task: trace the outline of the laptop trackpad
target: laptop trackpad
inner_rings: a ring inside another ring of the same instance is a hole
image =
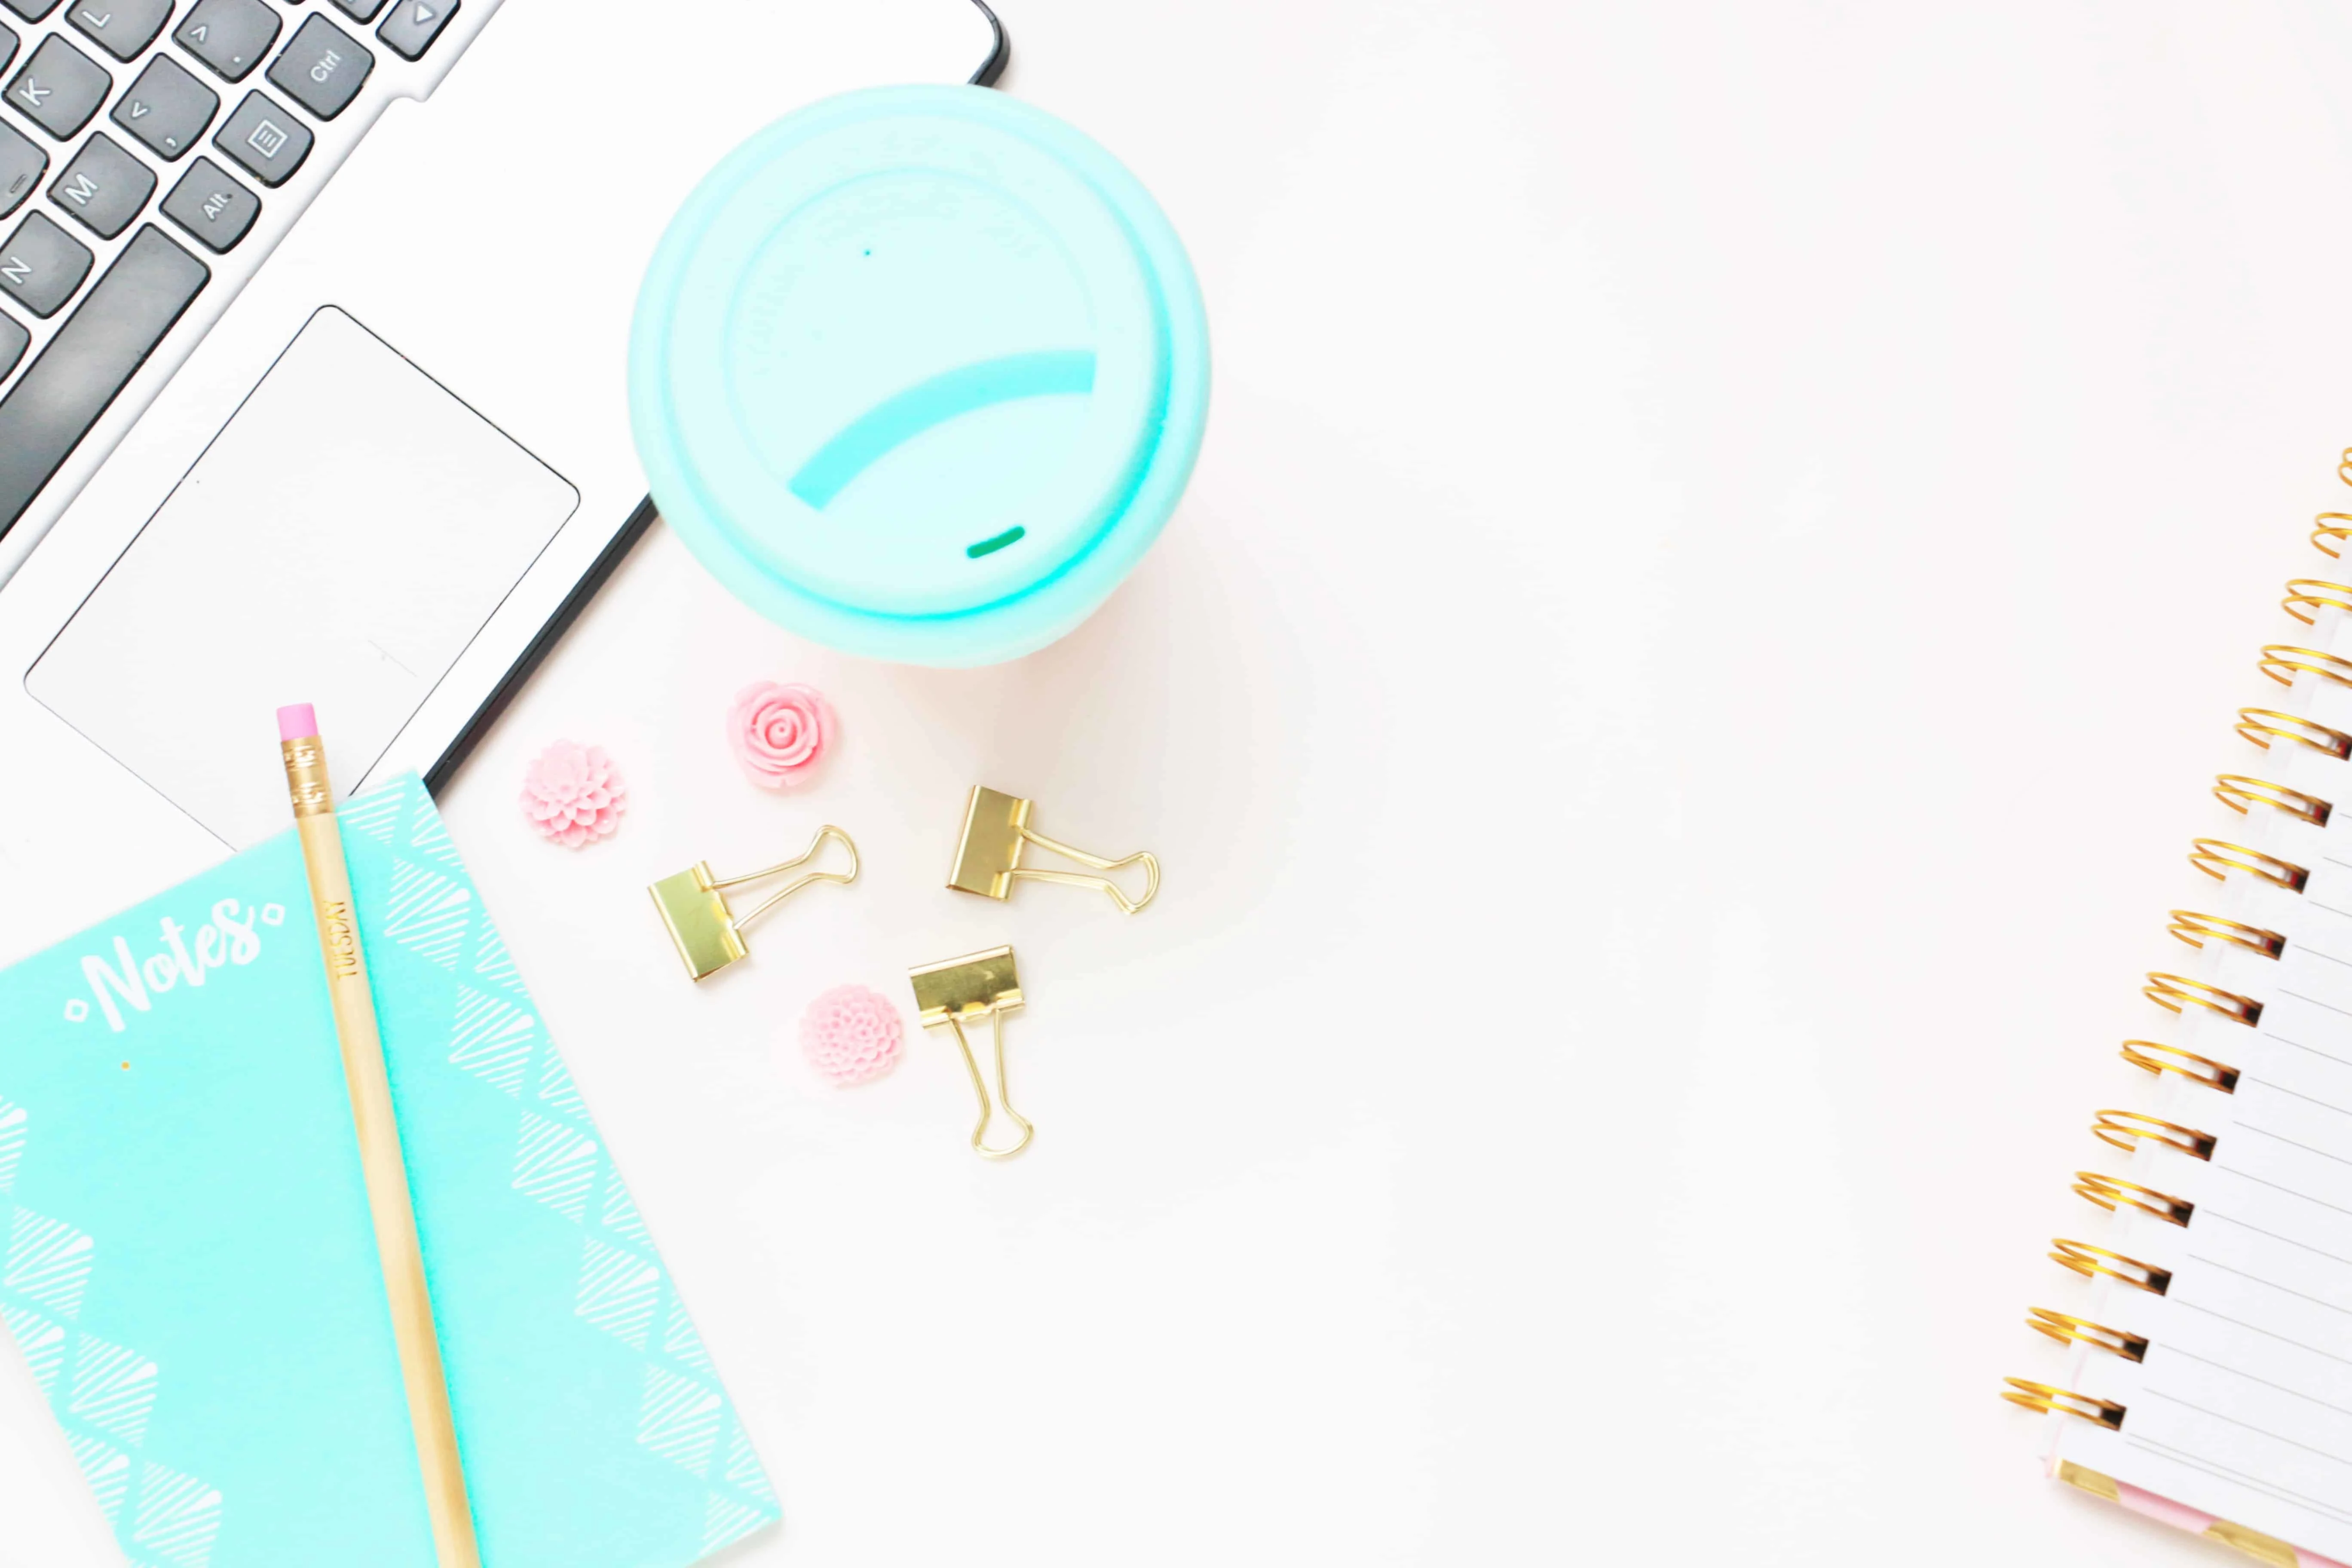
[[[31,695],[235,847],[243,849],[285,826],[284,785],[274,742],[276,707],[308,700],[320,709],[334,778],[348,791],[372,768],[579,504],[573,488],[340,310],[316,313],[28,675]]]

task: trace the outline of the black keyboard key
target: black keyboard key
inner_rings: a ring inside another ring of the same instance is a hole
[[[12,214],[37,187],[47,167],[47,154],[32,140],[5,123],[0,123],[0,218]]]
[[[159,181],[153,171],[102,133],[92,135],[49,191],[51,200],[101,237],[112,239],[128,228],[154,193]]]
[[[58,0],[0,0],[14,13],[28,21],[39,21],[55,9]]]
[[[11,529],[209,281],[209,270],[151,224],[143,227],[0,405],[0,536]]]
[[[29,214],[5,245],[0,245],[0,292],[6,292],[37,318],[54,317],[86,279],[95,261],[91,253],[41,211]]]
[[[358,22],[364,23],[372,21],[383,6],[384,0],[333,0],[337,7]]]
[[[67,18],[72,26],[122,63],[131,61],[153,44],[172,13],[173,0],[75,0]]]
[[[247,236],[260,214],[261,203],[206,157],[199,157],[162,205],[163,213],[216,254],[226,254]]]
[[[5,315],[0,315],[0,381],[4,381],[16,367],[30,342],[30,333],[26,328]]]
[[[166,162],[174,162],[197,143],[221,105],[218,96],[169,56],[158,56],[152,61],[112,111],[112,120]]]
[[[320,119],[331,121],[351,105],[372,71],[375,59],[370,51],[325,19],[314,16],[306,20],[290,44],[271,67],[268,79]]]
[[[458,11],[458,0],[394,0],[393,8],[377,35],[386,46],[404,58],[414,61],[422,58]]]
[[[78,134],[98,112],[113,85],[106,70],[61,37],[52,36],[43,41],[11,82],[6,91],[7,102],[60,141]]]
[[[215,139],[216,144],[268,188],[279,187],[300,167],[313,147],[314,136],[292,113],[259,92],[250,93]]]
[[[181,46],[229,82],[242,81],[259,63],[278,37],[282,25],[277,12],[262,0],[201,0],[173,36]]]

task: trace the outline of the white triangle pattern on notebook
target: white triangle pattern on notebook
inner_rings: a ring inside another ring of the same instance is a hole
[[[681,1300],[673,1300],[667,1327],[663,1342],[664,1350],[680,1364],[709,1374],[713,1370],[708,1352]]]
[[[698,1476],[707,1476],[717,1446],[723,1408],[723,1395],[706,1384],[648,1364],[637,1441],[642,1446]]]
[[[132,1535],[135,1545],[181,1568],[208,1568],[221,1525],[224,1501],[221,1492],[200,1479],[160,1464],[142,1465]]]
[[[760,1463],[748,1434],[738,1419],[730,1435],[725,1479],[765,1505],[772,1505],[777,1500],[772,1488]]]
[[[766,1517],[764,1511],[717,1492],[707,1493],[706,1523],[702,1549],[706,1553],[715,1552],[743,1538],[761,1527]]]
[[[134,1351],[86,1333],[77,1338],[68,1414],[135,1447],[143,1441],[157,1395],[158,1370],[155,1363]]]
[[[63,1364],[67,1344],[66,1329],[26,1307],[10,1305],[0,1309],[0,1318],[18,1344],[45,1398],[51,1393]]]
[[[535,1042],[537,1018],[514,1005],[460,984],[457,994],[457,1009],[448,1060],[488,1082],[511,1098],[519,1098]]]
[[[88,1286],[95,1245],[92,1237],[62,1221],[49,1218],[18,1206],[12,1216],[5,1266],[0,1266],[0,1289],[38,1304],[68,1320],[77,1318]]]
[[[567,1125],[525,1110],[511,1186],[576,1222],[582,1220],[600,1170],[599,1147],[595,1141]]]
[[[604,1226],[608,1232],[627,1241],[641,1245],[649,1244],[649,1234],[628,1192],[616,1171],[612,1175],[603,1213]]]
[[[576,1316],[641,1351],[646,1346],[658,1305],[662,1277],[659,1268],[635,1254],[590,1237],[585,1240],[581,1278],[577,1294]]]
[[[554,1114],[569,1118],[585,1119],[586,1108],[561,1056],[550,1051],[541,1073],[538,1099],[540,1103]]]
[[[110,1522],[117,1518],[128,1490],[131,1469],[131,1457],[99,1439],[77,1433],[68,1438],[71,1450]]]
[[[394,941],[444,969],[454,970],[470,917],[471,893],[468,889],[434,871],[395,858],[384,931]]]
[[[462,861],[450,839],[444,824],[436,813],[425,812],[417,815],[408,839],[409,847],[447,868],[462,870]]]
[[[358,833],[384,846],[392,843],[396,824],[406,804],[404,792],[387,790],[373,792],[337,807],[337,819],[341,831],[345,834]]]
[[[501,935],[485,913],[478,923],[478,939],[471,973],[486,983],[515,994],[520,994],[522,989],[519,973]]]

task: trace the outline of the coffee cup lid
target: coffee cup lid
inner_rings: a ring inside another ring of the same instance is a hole
[[[853,92],[798,110],[724,160],[687,201],[658,247],[639,298],[629,359],[632,425],[657,507],[702,562],[740,597],[782,624],[825,644],[879,658],[942,666],[990,663],[1043,647],[1077,624],[1116,587],[1160,532],[1191,473],[1205,420],[1209,371],[1205,313],[1181,243],[1149,193],[1102,147],[1052,115],[985,88],[905,87]]]

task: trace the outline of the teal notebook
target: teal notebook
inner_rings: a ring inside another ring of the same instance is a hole
[[[291,831],[0,975],[0,1318],[22,1351],[131,1563],[141,1568],[428,1568],[435,1560],[299,848]],[[413,775],[348,804],[341,820],[483,1552],[488,1568],[665,1568],[689,1563],[778,1518],[772,1489],[635,1208],[423,786]]]

